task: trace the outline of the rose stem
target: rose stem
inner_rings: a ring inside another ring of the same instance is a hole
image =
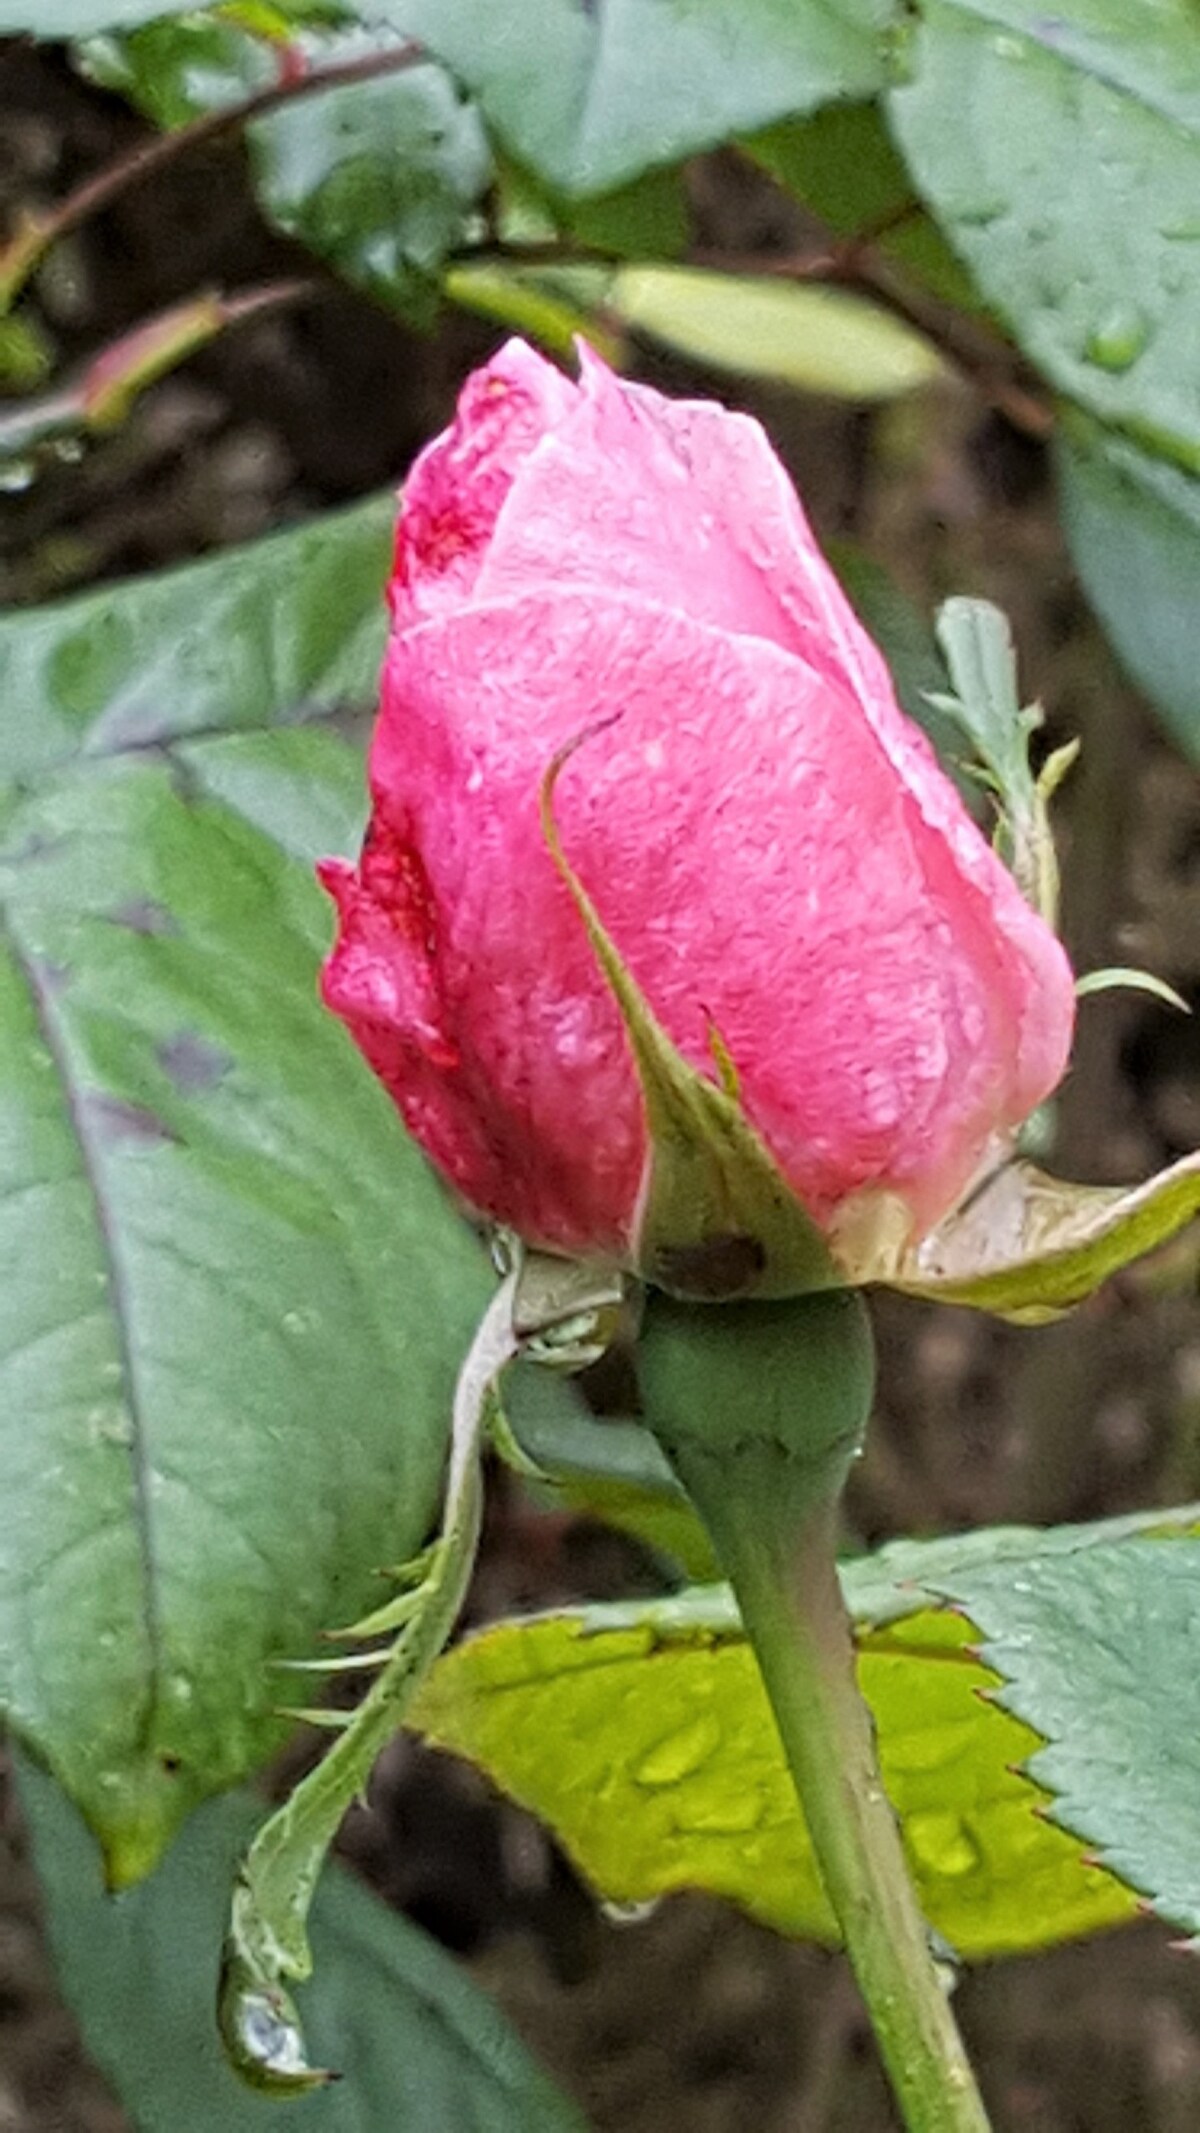
[[[909,2133],[986,2133],[988,2121],[937,1970],[877,1762],[873,1721],[856,1683],[852,1633],[836,1572],[837,1495],[818,1497],[797,1531],[789,1489],[710,1488],[690,1459],[680,1465],[732,1583],[772,1708],[829,1900],[833,1908]]]
[[[874,1368],[869,1319],[860,1298],[845,1290],[784,1301],[699,1306],[651,1293],[641,1329],[636,1359],[643,1414],[704,1521],[734,1591],[772,1708],[825,1889],[866,2004],[909,2133],[987,2133],[987,2119],[937,1970],[877,1761],[873,1722],[857,1686],[852,1630],[840,1589],[835,1556],[840,1496],[873,1403]]]

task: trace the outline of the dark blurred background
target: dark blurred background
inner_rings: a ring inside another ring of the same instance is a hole
[[[465,1958],[605,2133],[886,2133],[894,2122],[854,1990],[839,1958],[779,1941],[715,1902],[680,1898],[640,1922],[606,1919],[539,1829],[464,1768],[403,1741],[384,1759],[373,1812],[352,1819],[345,1849],[374,1885]],[[720,392],[762,416],[825,535],[859,542],[926,613],[949,591],[988,594],[1013,617],[1026,689],[1045,701],[1050,743],[1080,734],[1084,752],[1060,805],[1066,933],[1076,965],[1141,964],[1194,999],[1200,986],[1200,790],[1116,668],[1071,576],[1049,500],[1044,449],[956,381],[870,414],[717,379],[640,349],[636,368],[670,391]],[[152,390],[125,427],[0,498],[0,600],[21,603],[213,551],[398,479],[412,454],[446,419],[460,378],[497,338],[479,322],[448,313],[434,336],[420,339],[331,281],[305,306],[251,323]],[[882,1401],[848,1509],[857,1543],[994,1522],[1082,1520],[1200,1495],[1200,1319],[1196,1241],[1189,1237],[1058,1327],[1033,1334],[889,1299],[879,1305]],[[1000,2133],[1193,2133],[1200,2124],[1200,1968],[1151,1923],[1049,1955],[987,1967],[962,1978],[956,2003]],[[32,310],[60,373],[154,310],[211,283],[241,287],[313,266],[261,223],[234,145],[193,155],[61,244],[37,279]],[[1151,1001],[1126,993],[1085,1004],[1074,1068],[1056,1109],[1054,1166],[1085,1180],[1139,1177],[1200,1142],[1200,1030]],[[118,2133],[127,2121],[82,2053],[41,1949],[35,1891],[10,1805],[0,1852],[0,2133]],[[57,197],[140,135],[127,109],[75,79],[60,58],[0,47],[0,189],[9,201]],[[496,1476],[474,1616],[645,1587],[648,1566],[624,1540],[578,1520],[535,1514],[509,1477]],[[749,165],[723,154],[693,168],[696,240],[730,257],[794,244],[796,211]]]

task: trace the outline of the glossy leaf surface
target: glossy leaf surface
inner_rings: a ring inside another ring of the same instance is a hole
[[[570,0],[510,0],[499,36],[492,0],[364,0],[361,13],[421,39],[479,98],[486,118],[506,147],[555,190],[569,197],[605,193],[635,178],[652,165],[667,163],[790,113],[813,110],[829,99],[870,96],[882,83],[885,66],[884,35],[893,13],[885,0],[706,0],[704,7],[647,7],[642,0],[613,0],[594,12]]]
[[[418,1547],[436,1499],[454,1372],[488,1281],[482,1256],[315,993],[317,963],[330,930],[311,859],[355,843],[363,804],[359,753],[319,726],[280,732],[306,676],[311,714],[343,691],[364,694],[379,567],[380,514],[374,505],[327,527],[5,622],[10,783],[0,802],[0,1249],[8,1269],[0,1312],[0,1437],[7,1492],[0,1574],[0,1694],[13,1726],[53,1767],[101,1837],[115,1881],[144,1873],[192,1803],[260,1762],[281,1738],[272,1654],[298,1651],[377,1596],[376,1569]],[[228,707],[253,731],[219,732]]]
[[[468,217],[489,183],[490,159],[478,115],[439,66],[424,63],[407,72],[321,93],[286,106],[250,128],[249,143],[259,195],[268,214],[288,235],[299,238],[349,279],[388,304],[423,321],[435,301],[433,278],[444,259],[466,235]]]
[[[624,269],[613,282],[609,303],[626,325],[719,370],[777,381],[813,393],[862,402],[889,400],[929,383],[943,371],[940,359],[919,333],[861,297],[840,289],[685,268],[643,267]]]
[[[427,62],[288,101],[247,127],[246,140],[262,207],[279,226],[379,300],[422,321],[432,310],[436,270],[467,233],[468,217],[490,179],[490,157],[478,114],[438,65]],[[234,20],[199,16],[154,22],[124,38],[103,37],[85,47],[84,62],[95,78],[124,95],[160,126],[171,128],[260,91],[279,80],[280,54],[268,41]],[[400,37],[326,28],[323,34],[299,34],[292,42],[292,64],[315,70],[338,67],[405,45]]]
[[[1001,1529],[944,1541],[901,1544],[843,1567],[847,1601],[859,1627],[860,1680],[876,1716],[885,1781],[900,1812],[923,1906],[931,1922],[968,1958],[1048,1945],[1134,1915],[1134,1885],[1187,1925],[1197,1893],[1194,1791],[1194,1697],[1183,1687],[1168,1710],[1182,1633],[1194,1619],[1198,1543],[1193,1505],[1181,1512],[1052,1531]],[[423,1691],[415,1721],[428,1737],[478,1761],[506,1790],[547,1819],[590,1879],[609,1899],[635,1903],[687,1886],[723,1894],[784,1931],[830,1939],[833,1930],[756,1672],[728,1588],[707,1585],[664,1600],[578,1609],[486,1629],[444,1656]],[[1082,1846],[1102,1844],[1121,1881],[1087,1861]],[[1110,1625],[1130,1622],[1128,1647]],[[1050,1788],[1057,1823],[1045,1819]]]
[[[1123,1882],[1145,1894],[1160,1914],[1193,1935],[1200,1934],[1200,1803],[1195,1780],[1200,1697],[1196,1671],[1180,1660],[1193,1649],[1200,1621],[1200,1540],[1190,1538],[1171,1544],[1137,1538],[1084,1551],[1066,1565],[1037,1559],[1012,1567],[984,1566],[946,1576],[944,1587],[982,1631],[981,1657],[1002,1677],[997,1703],[1035,1728],[1048,1742],[1029,1761],[1029,1774],[1051,1795],[1054,1821],[1080,1835]]]
[[[0,0],[0,34],[33,35],[47,40],[84,37],[105,31],[134,27],[160,17],[189,11],[192,0]]]
[[[1064,529],[1083,585],[1125,667],[1164,717],[1178,743],[1195,759],[1200,755],[1200,610],[1195,595],[1200,576],[1200,479],[1095,424],[1073,416],[1062,424],[1056,454]]]
[[[1161,0],[1149,25],[1145,10],[1128,0],[1077,0],[1048,12],[1034,0],[925,0],[907,59],[910,79],[888,98],[894,132],[917,186],[969,267],[983,296],[1009,322],[1023,348],[1055,386],[1083,406],[1184,466],[1200,470],[1200,403],[1193,350],[1200,316],[1200,24],[1188,0]]]
[[[282,534],[193,565],[0,617],[0,699],[5,704],[0,779],[28,782],[68,757],[104,755],[157,746],[190,736],[295,724],[373,698],[386,627],[382,598],[396,505],[390,493]]]

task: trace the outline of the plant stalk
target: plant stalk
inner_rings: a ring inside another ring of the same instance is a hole
[[[918,1906],[895,1818],[880,1776],[872,1718],[857,1686],[852,1635],[836,1573],[837,1494],[817,1496],[798,1529],[788,1514],[791,1491],[704,1486],[717,1478],[711,1465],[703,1476],[687,1459],[685,1478],[706,1520],[731,1580],[770,1701],[824,1883],[909,2133],[987,2133],[988,2121],[944,1988],[931,1956],[927,1928]]]

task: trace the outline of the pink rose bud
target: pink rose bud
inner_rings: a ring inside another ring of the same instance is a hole
[[[372,818],[359,866],[329,860],[320,870],[341,918],[322,986],[421,1145],[468,1201],[538,1245],[577,1255],[633,1253],[648,1147],[642,1096],[621,1015],[539,823],[539,792],[558,751],[596,727],[561,768],[553,815],[567,860],[657,1020],[692,1069],[718,1080],[713,1034],[736,1072],[744,1112],[808,1215],[828,1234],[877,1192],[921,1235],[956,1202],[994,1150],[1057,1084],[1068,1057],[1075,1000],[1068,959],[968,816],[924,738],[899,710],[883,659],[851,610],[761,429],[752,419],[620,381],[586,349],[577,385],[516,340],[466,382],[453,425],[417,459],[405,491],[390,592],[392,631],[371,758]]]

